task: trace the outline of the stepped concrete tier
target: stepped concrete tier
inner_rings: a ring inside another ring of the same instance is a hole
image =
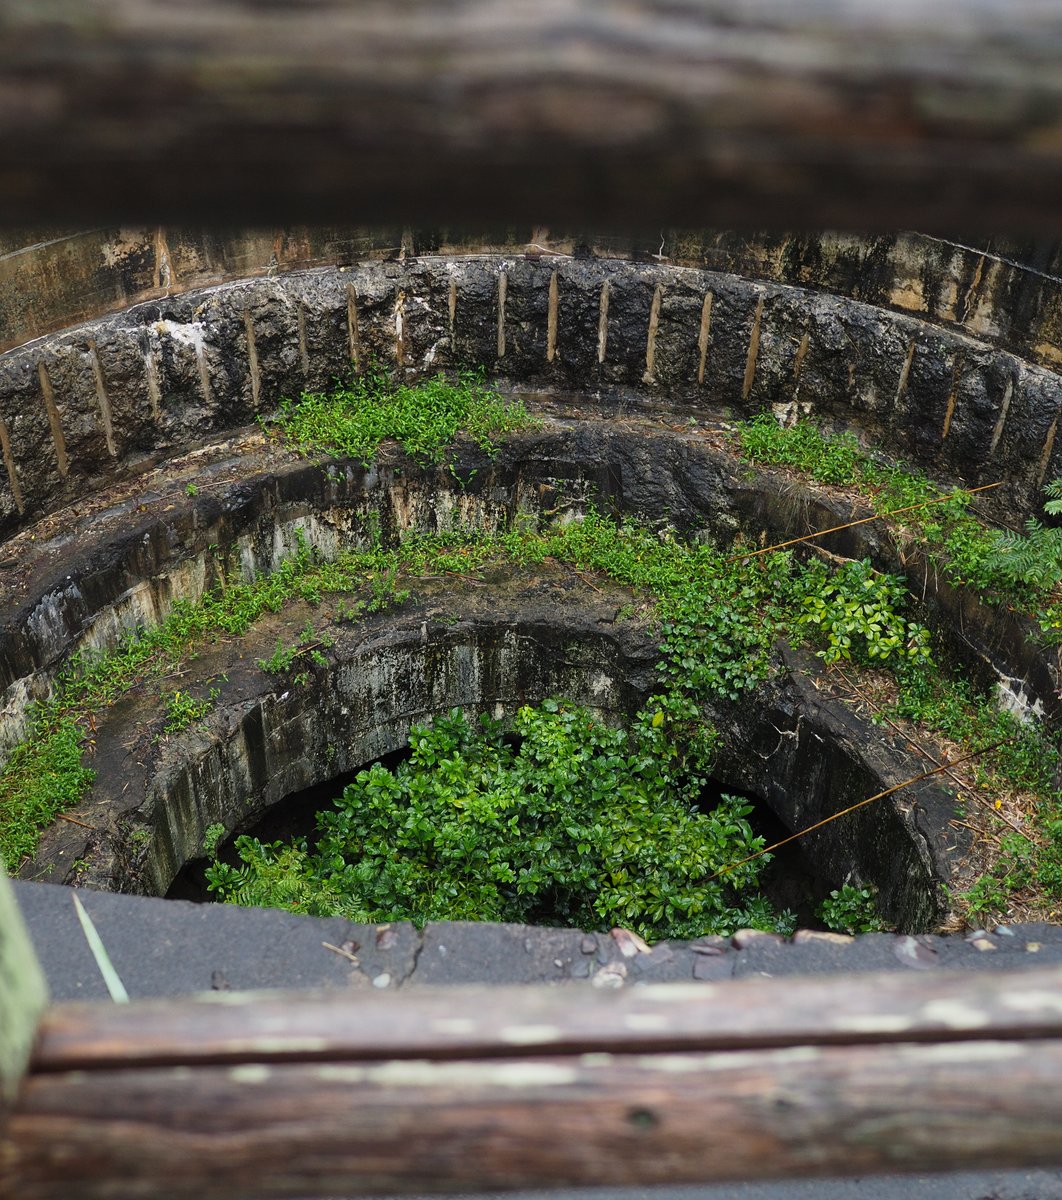
[[[643,616],[626,616],[633,594],[589,582],[568,567],[543,564],[530,571],[499,567],[480,580],[424,580],[401,609],[352,622],[299,601],[241,636],[204,649],[182,669],[185,690],[217,685],[219,703],[207,719],[181,735],[165,736],[157,688],[141,688],[97,718],[93,755],[98,780],[71,822],[58,822],[22,875],[163,894],[182,867],[198,856],[209,824],[239,831],[290,794],[344,775],[406,744],[410,724],[451,708],[510,715],[518,705],[561,694],[618,721],[637,710],[658,683],[656,641]],[[111,496],[52,538],[17,536],[9,597],[25,590],[37,598],[4,606],[5,732],[8,746],[24,732],[30,698],[45,696],[70,651],[112,649],[123,632],[165,616],[178,598],[196,599],[232,566],[245,576],[272,568],[302,540],[326,557],[342,544],[365,543],[370,514],[387,534],[464,523],[496,528],[515,511],[581,510],[589,496],[646,516],[663,502],[684,530],[731,535],[745,523],[769,520],[778,494],[771,478],[734,480],[740,468],[708,438],[645,425],[623,432],[591,416],[573,426],[555,417],[506,445],[494,461],[467,447],[452,470],[415,468],[392,453],[371,468],[305,463],[254,438],[244,448],[226,444],[154,479],[134,513],[125,497]],[[839,794],[854,802],[919,773],[919,763],[898,743],[832,697],[815,659],[780,646],[773,678],[740,702],[717,704],[715,718],[725,738],[716,771],[721,784],[763,796],[789,830],[806,826],[835,808]],[[824,875],[840,880],[852,871],[878,884],[895,919],[909,928],[930,928],[945,910],[941,885],[950,879],[963,831],[950,826],[951,801],[929,781],[908,792],[918,805],[888,801],[865,810],[844,827],[830,824],[806,844]],[[308,619],[334,643],[300,687],[260,669],[277,641],[291,642]],[[804,504],[789,496],[772,535]],[[189,471],[201,482],[195,497],[185,491]]]

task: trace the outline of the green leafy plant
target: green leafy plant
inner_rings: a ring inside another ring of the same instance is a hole
[[[191,692],[176,690],[169,695],[166,705],[166,718],[164,730],[167,734],[178,732],[201,720],[212,711],[220,694],[220,689],[212,686],[206,698],[196,698]]]
[[[748,459],[768,465],[791,467],[810,474],[822,482],[847,486],[857,482],[865,455],[855,437],[851,434],[827,435],[810,421],[800,421],[790,426],[782,426],[771,413],[762,413],[737,426],[737,434],[741,450]]]
[[[789,928],[789,915],[774,913],[754,889],[767,855],[715,879],[716,871],[763,848],[747,823],[749,805],[729,797],[707,814],[692,810],[715,738],[700,722],[694,743],[684,741],[691,712],[657,697],[629,731],[607,727],[584,710],[553,701],[519,710],[511,731],[487,717],[476,728],[459,710],[411,731],[409,760],[392,771],[378,765],[362,772],[331,809],[319,813],[317,846],[263,844],[247,837],[237,839],[240,866],[216,863],[206,872],[212,891],[236,903],[270,905],[364,921],[459,919],[567,923],[589,929],[621,924],[648,937],[690,937],[751,924],[761,928]]]
[[[1007,529],[998,534],[998,547],[989,559],[989,566],[1008,582],[1028,585],[1038,591],[1052,591],[1062,582],[1062,527],[1045,525],[1035,518],[1026,520],[1024,535]],[[1059,515],[1062,511],[1062,479],[1055,479],[1043,489],[1050,498],[1044,505],[1044,511],[1049,515]]]
[[[319,666],[327,667],[327,660],[321,651],[321,647],[330,648],[333,643],[329,635],[315,632],[312,623],[308,621],[292,645],[286,646],[282,638],[278,638],[273,654],[267,659],[256,660],[259,668],[270,673],[283,674],[289,671],[297,660],[305,658]],[[296,681],[303,682],[309,677],[303,674]]]
[[[284,400],[274,427],[302,450],[324,450],[370,463],[383,439],[393,438],[414,458],[428,462],[442,462],[458,433],[463,432],[485,451],[494,452],[496,437],[530,426],[534,422],[520,401],[507,402],[486,382],[482,372],[464,372],[449,378],[441,374],[412,384],[397,381],[376,367],[361,375],[352,375],[328,393],[304,392],[298,401]]]
[[[371,580],[371,596],[366,605],[366,611],[373,613],[380,613],[400,605],[406,601],[410,594],[409,589],[402,589],[397,586],[397,570],[393,568],[375,573]]]
[[[881,916],[878,910],[876,889],[869,887],[859,887],[845,883],[841,888],[832,891],[817,909],[818,915],[828,929],[850,935],[888,930],[890,926]]]
[[[225,838],[227,832],[224,824],[217,822],[211,824],[205,829],[203,837],[203,851],[204,855],[211,858],[215,857],[220,844]]]
[[[1000,538],[968,512],[970,496],[964,491],[944,492],[919,472],[902,465],[877,461],[849,434],[829,434],[805,419],[787,427],[780,425],[771,413],[762,413],[734,428],[740,453],[750,461],[797,470],[822,483],[848,487],[860,493],[891,528],[900,541],[921,546],[939,570],[957,586],[975,586],[987,600],[994,601],[1001,588],[1007,592],[1008,582],[994,565]]]
[[[814,629],[825,642],[825,648],[818,653],[828,663],[855,658],[859,663],[903,658],[920,663],[930,663],[929,631],[918,623],[904,619],[900,613],[906,602],[908,592],[901,579],[874,570],[869,560],[844,562],[832,575],[819,560],[812,561],[805,570],[803,608],[799,623]]]
[[[41,830],[49,825],[60,812],[78,802],[95,779],[95,772],[84,764],[80,729],[71,719],[62,717],[50,721],[50,714],[41,712],[38,716],[31,737],[14,748],[0,773],[0,857],[9,868],[15,869],[22,859],[35,851]]]

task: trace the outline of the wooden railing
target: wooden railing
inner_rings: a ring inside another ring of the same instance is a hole
[[[1050,0],[431,0],[180,0],[57,0],[36,4],[0,3],[0,224],[103,221],[326,222],[480,226],[532,221],[656,231],[662,226],[1041,231],[1055,238],[1062,193],[1062,7]]]
[[[53,1006],[38,1017],[39,992],[0,972],[5,1030],[35,1029],[27,1070],[8,1090],[7,1126],[0,1134],[0,1196],[12,1200],[127,1200],[153,1194],[192,1200],[399,1194],[595,1185],[626,1185],[1062,1164],[1062,970],[1017,974],[915,973],[660,985],[605,992],[586,987],[464,988],[391,994],[217,993],[182,1000]],[[23,1069],[9,1052],[4,1065],[11,1086]],[[13,921],[4,920],[6,952],[11,956]]]

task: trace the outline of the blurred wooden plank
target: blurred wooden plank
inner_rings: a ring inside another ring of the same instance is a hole
[[[282,5],[263,0],[53,0],[39,4],[8,0],[0,6],[0,224],[135,218],[239,223],[272,220],[450,223],[571,222],[652,230],[662,225],[1039,230],[1055,234],[1062,191],[1062,9],[1054,0],[536,0],[295,1]]]
[[[164,1186],[167,1196],[209,1198],[341,1196],[595,1185],[625,1185],[1062,1164],[1062,972],[1054,969],[1016,974],[920,973],[656,986],[609,994],[582,988],[452,989],[391,995],[218,995],[182,1001],[57,1007],[45,1021],[41,1043],[0,1147],[0,1196],[31,1200],[133,1200]]]
[[[1055,1040],[789,1048],[726,1053],[573,1055],[484,1061],[285,1064],[58,1073],[30,1077],[1,1154],[5,1169],[0,1194],[21,1200],[128,1200],[162,1194],[173,1200],[201,1200],[468,1192],[581,1185],[616,1186],[1062,1164],[1062,1042]]]
[[[0,1131],[19,1091],[37,1032],[40,1017],[47,1002],[47,988],[3,865],[0,860]]]
[[[1062,969],[1013,974],[871,974],[846,978],[742,979],[720,985],[670,984],[611,991],[518,987],[474,987],[349,996],[326,993],[212,993],[186,1000],[142,1001],[130,1006],[69,1004],[52,1007],[43,1021],[33,1068],[36,1073],[146,1066],[326,1061],[343,1062],[420,1058],[443,1060],[544,1054],[682,1052],[857,1043],[1062,1038]]]

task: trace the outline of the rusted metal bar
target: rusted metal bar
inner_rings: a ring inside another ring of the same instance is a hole
[[[124,218],[219,222],[360,220],[442,223],[545,221],[656,230],[662,226],[1040,229],[1054,236],[1062,195],[1062,9],[1044,0],[729,0],[368,0],[279,4],[228,0],[62,0],[33,4],[0,4],[0,222],[30,224]]]
[[[866,706],[874,717],[888,724],[917,753],[935,767],[941,768],[942,772],[965,794],[973,797],[992,817],[1009,826],[1013,831],[1034,844],[1042,845],[1035,833],[1023,829],[1010,818],[994,807],[989,798],[975,785],[963,780],[952,768],[954,764],[950,762],[941,763],[925,745],[886,714],[882,706],[873,702],[859,686],[844,673],[837,664],[833,664],[833,669],[844,683]]]
[[[796,537],[763,548],[732,554],[726,561],[734,561],[754,558],[795,545],[818,539],[827,535],[879,520],[885,520],[950,500],[955,498],[955,494],[945,494],[920,503],[854,520]],[[971,495],[1003,486],[1004,480],[964,490],[964,494]]]
[[[1062,971],[1047,970],[1019,975],[889,975],[836,979],[734,981],[725,986],[665,985],[617,993],[531,988],[331,997],[233,995],[122,1007],[58,1007],[45,1019],[38,1053],[0,1147],[0,1195],[21,1200],[120,1200],[163,1192],[175,1198],[336,1196],[579,1185],[621,1185],[1062,1163]]]
[[[709,879],[715,879],[728,874],[740,867],[795,841],[855,811],[896,793],[919,782],[950,770],[957,765],[974,760],[1014,740],[1012,736],[938,765],[891,787],[846,807],[801,830],[767,846],[753,854],[722,867]]]

